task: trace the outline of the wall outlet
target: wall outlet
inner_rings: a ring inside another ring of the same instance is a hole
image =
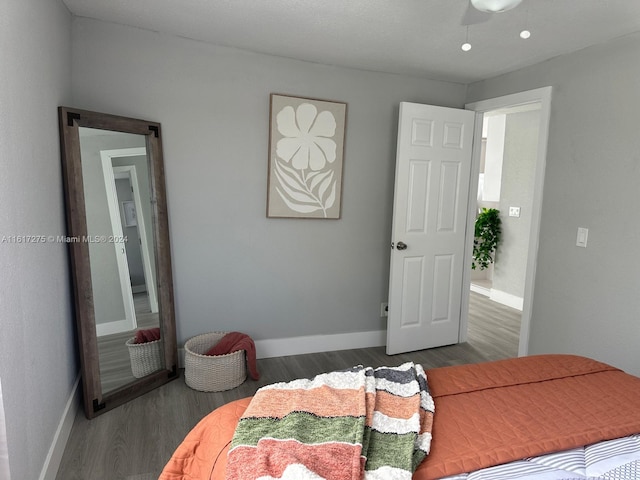
[[[509,207],[509,216],[512,217],[520,217],[520,207]]]
[[[384,302],[380,304],[380,316],[383,317],[387,317],[388,315],[388,303]]]

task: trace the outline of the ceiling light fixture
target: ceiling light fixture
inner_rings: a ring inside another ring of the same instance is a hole
[[[529,13],[528,8],[525,14],[525,24],[519,35],[521,39],[529,39],[531,35],[531,33],[529,29],[528,30],[529,24]]]
[[[511,9],[519,5],[523,0],[471,0],[471,4],[478,10],[483,12],[496,13],[503,12]]]
[[[472,47],[468,40],[469,34],[469,28],[467,25],[466,30],[466,36],[465,43],[462,44],[461,48],[464,52],[468,52]]]

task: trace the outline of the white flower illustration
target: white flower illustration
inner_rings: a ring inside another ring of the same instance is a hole
[[[304,171],[300,172],[290,167],[286,166],[285,162],[275,159],[273,172],[279,184],[276,190],[288,208],[299,213],[310,213],[321,210],[326,218],[329,209],[335,204],[337,182],[333,171],[329,169],[323,172],[312,172],[306,175]]]
[[[323,111],[318,114],[316,107],[308,103],[301,103],[294,112],[293,106],[286,106],[278,113],[276,118],[278,131],[284,137],[277,142],[276,151],[277,155],[297,170],[305,170],[309,168],[314,171],[322,170],[327,163],[333,163],[336,158],[336,142],[331,138],[335,135],[336,123],[334,115],[328,111]]]

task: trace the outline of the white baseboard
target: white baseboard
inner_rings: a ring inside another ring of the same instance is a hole
[[[74,384],[49,450],[40,475],[38,480],[55,480],[57,475],[60,464],[75,418],[80,406],[81,389],[79,387],[81,375],[79,374]]]
[[[104,323],[100,323],[96,324],[96,334],[98,337],[112,334],[124,332],[132,329],[132,326],[131,322],[125,319]]]
[[[491,300],[521,311],[523,310],[523,306],[524,298],[516,296],[508,293],[493,289],[492,288],[489,296]]]
[[[491,289],[477,284],[471,283],[470,288],[470,290],[476,293],[480,294],[484,296],[490,297],[491,293]]]
[[[386,345],[386,330],[359,332],[341,334],[315,335],[276,339],[255,340],[257,359],[312,353],[382,346]],[[180,368],[184,368],[184,348],[180,348],[178,352],[178,364]]]

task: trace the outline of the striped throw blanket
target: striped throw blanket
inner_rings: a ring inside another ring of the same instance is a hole
[[[304,480],[396,480],[411,479],[413,472],[430,450],[434,403],[428,389],[426,376],[422,366],[412,363],[406,363],[400,366],[375,368],[359,366],[346,370],[322,374],[310,379],[302,379],[270,385],[259,389],[238,424],[229,450],[226,480],[271,479]]]

